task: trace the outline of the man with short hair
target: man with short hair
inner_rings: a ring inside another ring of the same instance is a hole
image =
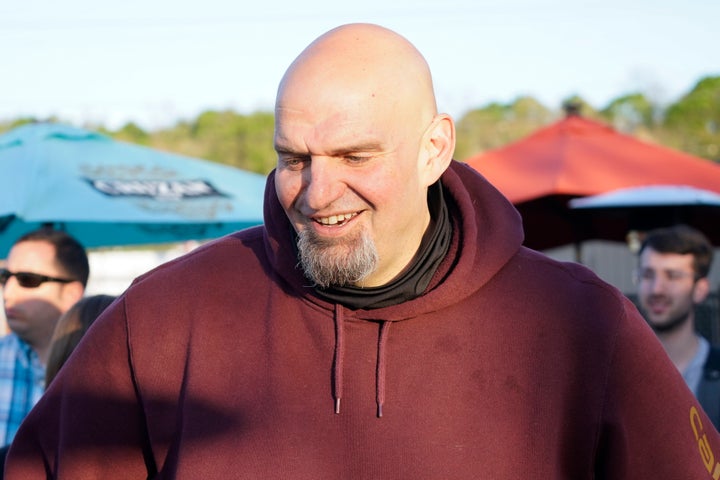
[[[355,24],[339,27],[319,37],[296,58],[281,80],[276,101],[274,141],[279,163],[266,184],[264,224],[221,238],[142,276],[97,320],[21,428],[8,456],[7,480],[59,478],[179,478],[456,480],[461,479],[706,479],[720,468],[710,453],[720,454],[720,438],[636,308],[618,291],[578,264],[556,262],[523,246],[522,222],[515,208],[476,171],[452,159],[456,134],[451,116],[437,112],[429,68],[421,54],[403,37],[377,25]]]
[[[638,300],[645,318],[657,335],[673,363],[681,373],[687,384],[696,396],[716,427],[720,427],[720,350],[710,346],[709,341],[696,332],[695,315],[695,306],[706,299],[710,290],[709,272],[713,257],[713,248],[706,236],[697,230],[684,224],[650,231],[642,242],[639,252],[638,280]]]
[[[83,296],[89,273],[88,259],[84,247],[66,232],[45,228],[24,235],[15,242],[8,255],[6,268],[0,269],[0,278],[6,319],[11,332],[0,339],[0,446],[11,442],[20,424],[44,392],[45,367],[53,331],[58,318]]]

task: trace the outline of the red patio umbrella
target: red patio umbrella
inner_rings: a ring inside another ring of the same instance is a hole
[[[501,191],[518,209],[523,217],[527,246],[537,249],[545,249],[594,238],[616,240],[623,240],[627,232],[622,224],[605,219],[593,219],[588,215],[581,215],[567,207],[570,199],[603,193],[623,188],[663,184],[686,185],[720,193],[720,165],[710,161],[655,144],[648,143],[618,132],[604,124],[575,115],[571,115],[562,120],[509,145],[482,153],[467,159],[467,163],[481,173]]]

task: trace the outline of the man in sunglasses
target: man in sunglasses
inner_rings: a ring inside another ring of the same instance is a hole
[[[86,251],[76,239],[61,231],[45,228],[24,235],[15,242],[8,255],[5,268],[0,269],[0,284],[2,288],[5,314],[11,333],[0,339],[0,446],[11,442],[21,422],[43,393],[46,361],[54,328],[59,316],[83,297],[89,274],[89,265]]]
[[[717,428],[720,428],[720,349],[714,347],[696,331],[695,306],[706,299],[711,290],[709,275],[713,254],[713,247],[704,233],[685,225],[650,230],[644,240],[639,251],[639,263],[637,275],[639,304],[646,320],[656,333],[670,358]]]

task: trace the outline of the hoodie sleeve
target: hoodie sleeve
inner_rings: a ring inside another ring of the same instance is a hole
[[[596,479],[633,479],[650,478],[673,479],[720,479],[720,437],[651,330],[631,303],[625,301],[625,317],[619,324],[613,352],[597,446]]]
[[[5,479],[22,480],[68,478],[147,478],[152,472],[146,463],[147,453],[143,411],[139,400],[130,362],[124,302],[120,300],[108,308],[88,332],[39,402],[24,421],[10,449],[5,468]]]

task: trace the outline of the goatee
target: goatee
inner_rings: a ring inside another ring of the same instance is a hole
[[[667,322],[660,324],[652,323],[648,321],[648,323],[654,332],[661,334],[662,333],[668,333],[676,330],[687,322],[690,318],[690,312],[686,312],[671,318]]]
[[[378,260],[377,250],[370,236],[363,230],[354,235],[336,239],[327,239],[319,237],[312,228],[306,228],[299,232],[297,242],[300,264],[306,277],[312,281],[317,287],[326,288],[332,286],[347,286],[356,284],[368,276],[377,268]]]

